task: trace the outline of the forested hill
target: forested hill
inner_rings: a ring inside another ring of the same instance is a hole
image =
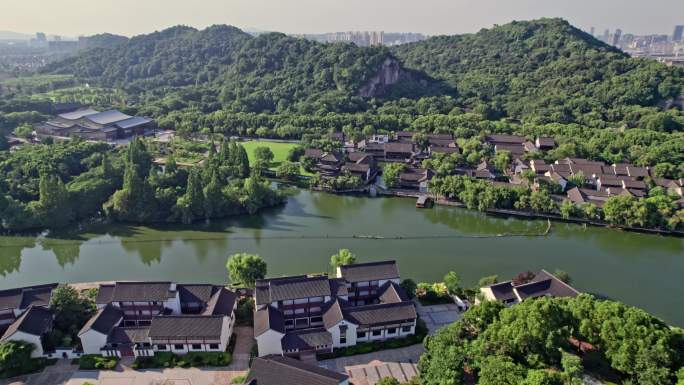
[[[323,44],[274,32],[254,37],[234,27],[216,26],[201,30],[180,26],[136,37],[110,48],[93,49],[47,67],[44,72],[74,75],[93,84],[122,89],[130,96],[146,95],[136,107],[156,117],[191,106],[205,113],[216,111],[284,113],[325,115],[329,112],[369,112],[387,102],[403,97],[418,99],[425,96],[444,96],[439,102],[434,98],[428,103],[451,105],[446,111],[474,111],[490,121],[506,117],[534,124],[557,123],[578,123],[591,127],[634,127],[647,116],[658,114],[656,107],[684,92],[684,69],[670,68],[651,60],[633,59],[559,19],[541,19],[498,26],[474,34],[436,37],[390,49],[383,47],[361,48],[345,43]],[[678,126],[670,113],[656,116],[658,129],[676,130]],[[399,114],[405,114],[407,102],[402,101]],[[389,110],[397,110],[395,103]]]
[[[630,106],[654,106],[684,92],[684,70],[666,67],[651,60],[632,59],[619,50],[601,42],[560,19],[542,19],[532,21],[517,22],[482,30],[476,34],[434,37],[420,42],[398,46],[392,50],[406,67],[421,71],[446,82],[458,90],[460,103],[468,107],[477,107],[492,117],[507,116],[531,120],[537,123],[556,122],[577,122],[599,127],[601,120],[615,121],[623,118]]]
[[[295,102],[354,97],[367,82],[376,75],[387,59],[392,59],[387,48],[361,48],[348,44],[322,44],[277,33],[270,33],[254,37],[234,27],[224,26],[213,26],[201,31],[188,27],[178,26],[160,32],[134,37],[126,43],[113,48],[92,50],[72,58],[48,66],[46,72],[72,74],[96,84],[121,88],[133,92],[166,87],[195,86],[207,88],[216,93],[224,105],[239,99],[252,111],[270,111],[287,109]]]

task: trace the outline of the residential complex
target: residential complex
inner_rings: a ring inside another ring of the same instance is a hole
[[[24,341],[33,343],[36,348],[31,354],[35,357],[78,357],[84,354],[124,357],[151,356],[160,351],[166,351],[181,354],[197,351],[226,351],[234,326],[237,295],[224,287],[207,284],[182,285],[170,282],[117,282],[100,285],[96,302],[98,311],[81,329],[78,334],[82,348],[47,348],[45,337],[52,330],[54,317],[48,307],[57,284],[36,286],[0,291],[0,308],[2,320],[0,324],[0,342],[11,341]]]
[[[656,177],[650,168],[627,163],[608,164],[581,158],[563,158],[549,164],[542,159],[543,154],[556,148],[555,138],[542,136],[532,139],[519,135],[503,134],[491,134],[483,137],[483,142],[493,154],[504,152],[509,153],[510,165],[506,170],[499,170],[489,161],[483,161],[475,167],[457,166],[451,173],[488,181],[500,187],[514,188],[531,184],[531,188],[537,188],[544,183],[553,183],[561,187],[557,200],[565,199],[577,204],[591,203],[600,208],[612,196],[627,195],[637,197],[645,197],[653,186],[662,187],[671,194],[684,196],[684,179],[669,179]],[[319,172],[323,178],[334,178],[348,171],[359,177],[364,184],[372,184],[380,170],[378,163],[401,163],[405,166],[394,189],[424,193],[429,192],[428,184],[435,172],[423,167],[423,160],[443,154],[460,153],[459,146],[450,134],[426,134],[419,144],[413,139],[418,139],[416,132],[401,131],[391,134],[375,134],[357,142],[347,140],[340,132],[330,138],[340,142],[341,151],[327,152],[313,148],[307,149],[304,155],[315,164],[313,171]],[[571,180],[575,183],[583,179],[583,184],[573,187]],[[684,208],[684,199],[678,203]],[[530,174],[533,180],[529,181]]]
[[[107,356],[150,356],[159,351],[167,351],[180,354],[196,351],[225,351],[228,345],[235,320],[234,312],[237,304],[237,295],[224,287],[206,284],[191,284],[185,285],[168,282],[117,282],[113,284],[101,285],[96,301],[98,311],[84,326],[79,333],[85,354],[101,354]]]
[[[296,357],[332,352],[334,348],[353,346],[360,342],[382,340],[407,336],[415,333],[417,317],[415,307],[400,286],[400,277],[395,261],[388,261],[349,265],[338,268],[336,277],[332,278],[326,275],[310,276],[295,276],[260,280],[256,282],[255,296],[256,308],[254,324],[254,335],[257,341],[259,356],[274,355],[286,355]]]

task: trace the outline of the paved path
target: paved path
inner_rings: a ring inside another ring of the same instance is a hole
[[[348,374],[353,385],[375,385],[381,378],[388,377],[394,377],[401,382],[407,382],[418,373],[416,365],[425,348],[420,344],[407,347],[347,357],[342,357],[329,360],[319,361],[319,365],[334,371]]]
[[[237,339],[235,348],[233,352],[232,363],[228,366],[228,370],[237,371],[247,371],[249,368],[249,361],[251,349],[255,342],[253,335],[254,333],[252,327],[241,326],[237,326],[233,329]]]
[[[429,330],[430,334],[434,334],[439,328],[443,327],[459,320],[461,315],[456,304],[448,304],[428,306],[423,306],[417,301],[415,301],[417,313],[426,324]]]

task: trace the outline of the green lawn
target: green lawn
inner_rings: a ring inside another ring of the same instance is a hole
[[[263,140],[250,140],[252,141],[242,142],[241,144],[247,152],[250,164],[254,164],[255,160],[254,152],[257,147],[269,147],[274,155],[274,159],[269,166],[269,169],[274,170],[284,161],[286,161],[288,153],[291,149],[299,145],[296,143],[291,143],[275,142]],[[302,168],[300,168],[301,175],[313,175]]]

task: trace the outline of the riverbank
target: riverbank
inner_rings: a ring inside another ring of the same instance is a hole
[[[558,222],[587,225],[597,227],[601,227],[639,233],[678,237],[680,238],[684,237],[684,231],[620,226],[616,226],[602,221],[594,221],[583,218],[572,217],[568,218],[564,218],[559,214],[538,213],[527,211],[490,208],[485,211],[486,214],[498,216],[511,216],[519,218],[552,220]],[[422,195],[427,195],[416,191],[404,190],[384,190],[378,189],[378,195],[401,197],[419,198]],[[432,198],[436,205],[447,206],[469,209],[463,203],[437,196],[433,194],[427,194]]]

